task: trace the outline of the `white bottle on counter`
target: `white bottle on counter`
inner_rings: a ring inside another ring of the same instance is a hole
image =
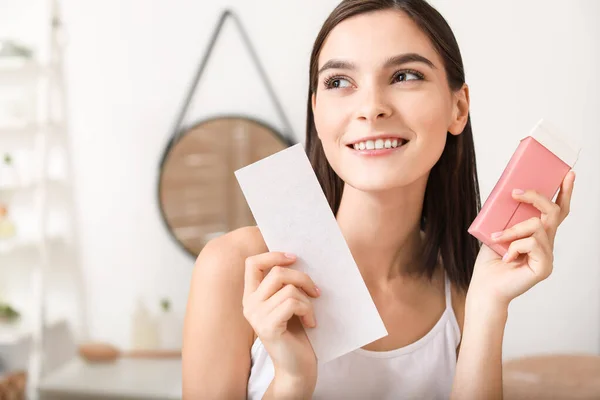
[[[146,350],[151,349],[153,350],[158,348],[158,334],[156,321],[152,317],[148,309],[141,299],[137,299],[136,306],[132,316],[131,329],[131,348],[134,350]]]

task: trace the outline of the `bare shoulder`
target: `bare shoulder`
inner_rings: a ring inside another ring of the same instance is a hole
[[[242,303],[244,282],[245,259],[249,256],[267,251],[260,231],[255,226],[238,229],[210,241],[203,249],[197,258],[192,275],[184,326],[182,357],[183,369],[183,388],[186,398],[213,398],[222,397],[225,393],[227,398],[243,398],[251,365],[250,350],[254,340],[254,331],[243,315]]]
[[[222,289],[232,289],[236,292],[227,294],[241,299],[243,286],[245,259],[251,256],[268,251],[260,231],[257,227],[250,226],[237,229],[208,242],[197,258],[194,268],[192,280],[194,281],[199,280],[203,281],[210,280],[212,284],[216,284]]]
[[[243,261],[247,257],[268,251],[260,230],[255,226],[249,226],[237,229],[212,240],[207,244],[198,257],[197,266],[203,261],[207,259],[212,260],[218,259],[223,261],[228,260],[234,260]],[[238,265],[234,265],[228,264],[237,269]]]
[[[224,243],[228,243],[236,247],[237,250],[244,255],[248,256],[268,251],[267,247],[264,241],[262,234],[257,226],[249,226],[235,230],[220,238]]]

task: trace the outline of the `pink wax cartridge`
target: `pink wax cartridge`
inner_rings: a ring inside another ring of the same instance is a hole
[[[510,242],[494,243],[491,238],[492,233],[499,232],[509,228],[532,217],[541,217],[541,212],[532,205],[519,202],[513,199],[512,194],[513,189],[534,190],[550,199],[553,199],[568,172],[574,167],[579,155],[579,149],[575,147],[564,138],[557,134],[553,127],[541,119],[532,130],[530,134],[521,141],[497,183],[477,216],[467,231],[501,256],[507,252]]]

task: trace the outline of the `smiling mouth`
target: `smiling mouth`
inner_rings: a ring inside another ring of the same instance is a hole
[[[397,148],[401,147],[409,141],[399,138],[379,138],[381,139],[363,141],[352,144],[346,145],[350,148],[358,151],[365,150],[385,150]]]

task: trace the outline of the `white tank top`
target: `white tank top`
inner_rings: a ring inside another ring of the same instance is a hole
[[[318,377],[313,399],[449,399],[456,365],[456,351],[460,341],[461,333],[452,307],[450,283],[446,275],[445,282],[445,292],[446,306],[443,314],[436,324],[424,337],[409,345],[395,350],[379,352],[360,348],[339,358],[319,366]],[[274,370],[272,362],[262,343],[257,339],[252,346],[251,353],[252,363],[247,392],[249,400],[262,399],[274,376]]]

